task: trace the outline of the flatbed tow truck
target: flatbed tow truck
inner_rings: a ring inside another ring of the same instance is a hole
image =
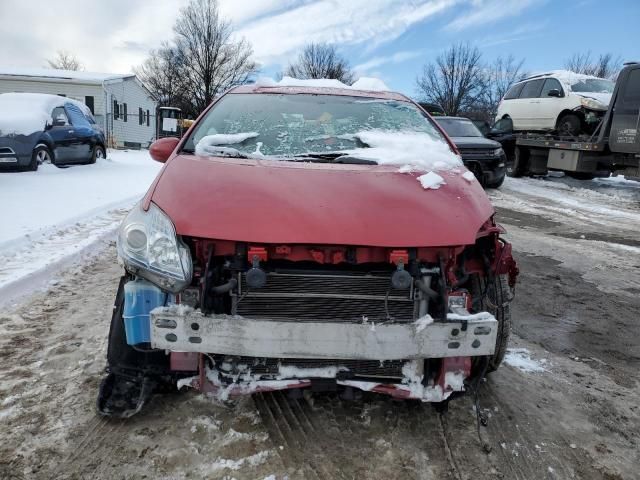
[[[546,175],[549,170],[562,171],[572,177],[585,180],[601,177],[623,175],[627,178],[640,181],[640,63],[627,63],[619,74],[609,107],[603,118],[591,135],[582,135],[575,137],[530,132],[518,134],[508,133],[508,129],[498,127],[498,122],[489,136],[501,142],[514,161],[509,175],[514,177]]]

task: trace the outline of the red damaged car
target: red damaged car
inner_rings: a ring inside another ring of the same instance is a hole
[[[496,369],[504,356],[510,329],[509,302],[518,272],[508,243],[499,237],[503,231],[494,221],[494,210],[482,188],[462,164],[453,144],[422,108],[401,94],[338,84],[288,81],[236,87],[219,98],[203,113],[182,139],[164,138],[151,145],[151,157],[166,164],[142,201],[130,212],[121,225],[117,243],[119,257],[125,269],[116,298],[109,337],[107,376],[99,387],[98,408],[101,414],[126,417],[137,413],[153,392],[187,386],[225,398],[261,391],[311,388],[315,391],[357,389],[442,404],[472,386],[488,371]]]

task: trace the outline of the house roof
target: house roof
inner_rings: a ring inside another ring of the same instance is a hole
[[[134,77],[134,74],[120,74],[77,71],[40,68],[0,67],[0,77],[29,77],[60,80],[66,80],[77,83],[101,84],[106,81],[117,80]]]

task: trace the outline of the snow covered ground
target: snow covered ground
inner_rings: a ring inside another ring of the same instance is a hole
[[[150,159],[147,151],[108,151],[108,158],[93,165],[82,165],[60,168],[50,165],[42,165],[37,172],[0,172],[0,219],[2,223],[0,230],[0,304],[9,302],[17,296],[46,285],[52,278],[56,270],[100,249],[95,243],[112,240],[114,232],[126,211],[142,196],[154,179],[162,165]]]

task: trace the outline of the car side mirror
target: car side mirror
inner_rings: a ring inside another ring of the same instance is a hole
[[[175,137],[168,137],[157,140],[150,145],[149,151],[151,158],[161,163],[165,163],[169,158],[173,152],[176,148],[180,140]]]
[[[559,89],[550,89],[547,94],[550,97],[556,97],[558,98],[562,96],[562,95]]]

